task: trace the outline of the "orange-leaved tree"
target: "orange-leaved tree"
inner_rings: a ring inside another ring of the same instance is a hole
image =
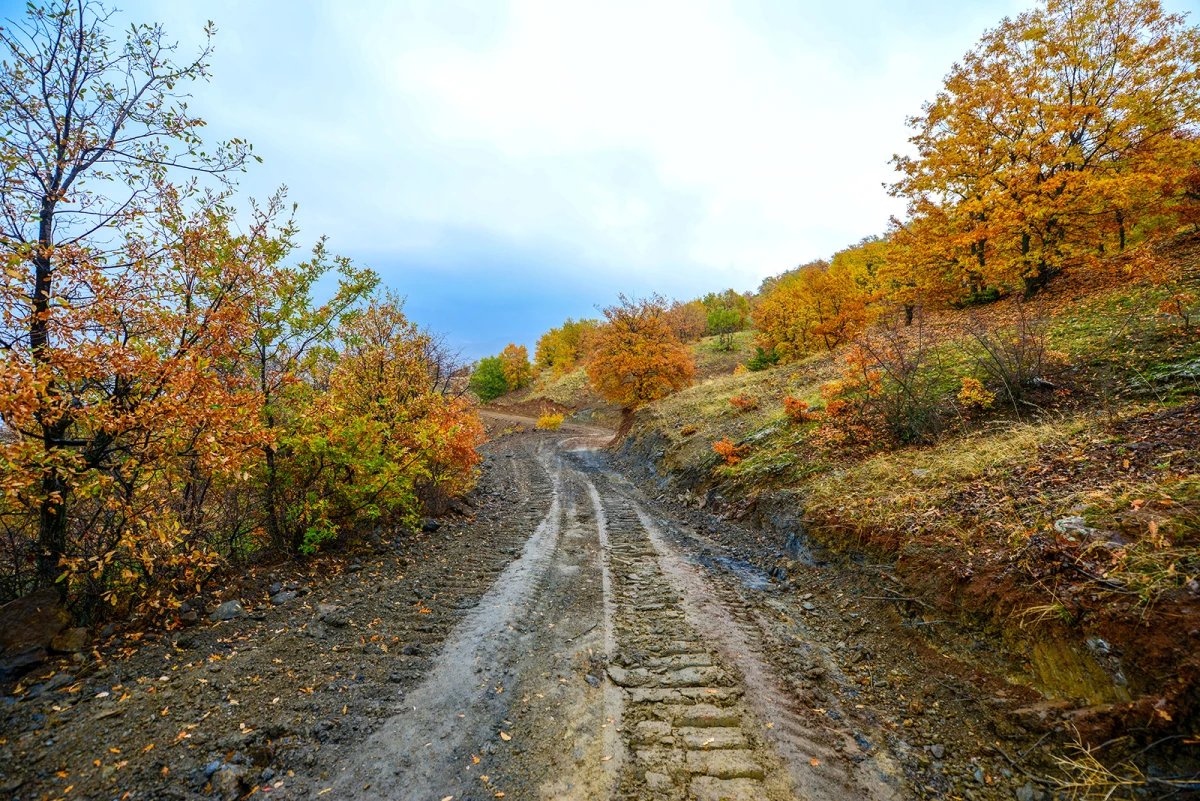
[[[605,399],[622,407],[627,416],[637,408],[690,385],[694,375],[692,354],[677,339],[668,322],[666,303],[659,295],[638,299],[621,295],[618,303],[603,309],[605,320],[595,334],[592,354],[586,368],[592,386]]]
[[[949,225],[930,227],[930,234],[950,237],[962,278],[995,287],[1018,286],[1031,293],[1074,261],[1125,248],[1130,243],[1174,228],[1198,144],[1194,134],[1200,115],[1200,32],[1181,16],[1166,13],[1157,0],[1047,0],[1036,9],[1002,21],[953,67],[940,93],[913,119],[915,155],[894,159],[902,176],[891,192],[910,201],[910,215],[922,216],[924,207],[938,206]]]
[[[187,170],[220,178],[251,158],[249,146],[237,139],[206,148],[199,137],[204,122],[188,110],[181,87],[207,76],[208,43],[194,57],[175,62],[175,49],[159,26],[132,25],[122,43],[110,38],[109,10],[85,0],[27,7],[25,17],[0,30],[5,68],[0,77],[0,258],[3,262],[3,396],[6,502],[5,524],[36,538],[37,576],[15,578],[19,584],[50,584],[61,576],[81,537],[96,535],[129,545],[172,536],[149,520],[161,507],[142,508],[128,499],[143,488],[159,454],[190,452],[207,461],[209,446],[242,442],[243,406],[216,398],[242,389],[232,372],[217,369],[237,358],[228,345],[240,335],[239,294],[244,293],[244,267],[225,257],[222,199],[209,197],[195,218],[181,211],[181,198],[196,197],[195,189],[175,189],[170,180],[174,171]],[[135,555],[117,574],[126,585],[136,585],[144,569]],[[95,513],[73,517],[74,505],[91,503]]]

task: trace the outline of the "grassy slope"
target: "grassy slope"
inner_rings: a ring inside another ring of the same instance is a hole
[[[931,447],[890,447],[881,436],[845,440],[822,423],[793,424],[782,411],[784,394],[818,405],[820,385],[838,376],[842,354],[835,351],[763,372],[713,376],[640,412],[627,449],[645,456],[664,450],[662,467],[699,495],[714,488],[744,507],[762,492],[785,491],[799,497],[810,532],[835,547],[863,548],[897,560],[912,589],[961,615],[974,615],[1003,630],[1019,627],[1099,633],[1125,645],[1130,697],[1150,692],[1177,695],[1199,686],[1189,640],[1200,621],[1179,612],[1194,601],[1200,564],[1200,414],[1200,336],[1156,312],[1161,291],[1094,274],[1063,278],[1039,301],[1046,312],[1049,376],[1062,391],[1039,395],[1040,413],[1004,407],[952,420],[951,430]],[[933,314],[930,325],[942,339],[938,351],[954,383],[975,370],[960,341],[967,312]],[[1166,255],[1194,289],[1200,283],[1200,239],[1178,242]],[[726,436],[745,449],[743,461],[727,467],[714,456],[712,443]],[[1054,659],[1030,656],[1033,677],[1053,685]],[[1081,516],[1096,532],[1055,530],[1055,521]],[[755,396],[760,408],[741,413],[728,402],[731,395]],[[1073,694],[1105,700],[1104,690],[1078,686]]]

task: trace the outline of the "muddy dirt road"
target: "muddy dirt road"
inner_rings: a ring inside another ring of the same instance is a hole
[[[989,744],[1008,739],[1015,754],[1038,730],[1015,725],[1010,711],[1037,699],[932,647],[927,636],[909,631],[875,585],[880,576],[815,565],[780,582],[755,568],[735,543],[770,549],[760,534],[651,500],[614,470],[600,446],[607,433],[582,427],[553,432],[516,431],[516,420],[502,420],[468,516],[416,541],[377,542],[342,570],[276,571],[236,590],[251,612],[246,618],[157,634],[114,635],[83,665],[61,665],[21,683],[0,711],[3,798],[240,798],[263,792],[277,798],[380,799],[774,799],[1041,798],[1043,793],[1006,765]]]

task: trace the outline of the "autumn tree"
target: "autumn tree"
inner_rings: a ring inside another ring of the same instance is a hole
[[[694,341],[705,335],[708,325],[708,311],[700,300],[694,300],[686,302],[673,301],[665,312],[668,324],[674,334],[679,341],[684,343]]]
[[[586,357],[587,338],[599,323],[592,319],[573,320],[569,317],[561,326],[551,329],[539,338],[535,351],[535,364],[542,369],[550,369],[555,377],[560,377],[575,369],[580,361]]]
[[[621,295],[618,303],[603,309],[605,320],[596,333],[594,350],[586,369],[592,385],[603,398],[622,407],[628,413],[641,406],[690,385],[695,372],[691,355],[672,332],[667,320],[665,299],[655,295],[640,300]]]
[[[262,466],[260,479],[265,527],[274,548],[286,551],[295,545],[285,522],[286,512],[280,499],[281,483],[279,460],[290,455],[276,440],[293,419],[296,402],[287,395],[300,381],[306,360],[316,348],[331,342],[343,317],[374,289],[379,279],[371,271],[355,267],[348,259],[329,253],[322,238],[313,248],[309,258],[296,264],[289,259],[295,248],[295,225],[288,219],[271,249],[265,253],[256,278],[262,287],[247,307],[253,330],[246,344],[249,355],[246,367],[258,389],[261,400],[262,424],[268,436],[261,450]],[[337,279],[336,289],[324,304],[313,303],[316,284],[332,273]],[[264,214],[272,219],[281,212],[283,193],[275,195]]]
[[[533,369],[528,357],[526,346],[511,343],[502,350],[500,357],[508,390],[513,391],[525,387],[532,381]]]
[[[292,550],[309,554],[345,532],[380,523],[412,523],[421,511],[441,512],[446,497],[470,490],[479,457],[475,449],[483,440],[482,425],[476,412],[465,400],[439,392],[438,366],[429,359],[431,335],[409,320],[403,312],[403,300],[392,293],[382,293],[365,305],[342,316],[335,337],[341,348],[326,346],[315,351],[310,370],[313,380],[297,386],[302,402],[285,430],[280,432],[280,444],[289,456],[279,464],[283,508]]]
[[[199,135],[204,122],[188,110],[180,88],[207,76],[212,37],[194,58],[176,62],[176,50],[158,25],[134,25],[121,43],[110,37],[110,11],[91,0],[61,1],[45,6],[29,6],[24,17],[0,31],[4,70],[0,82],[0,203],[3,207],[0,241],[6,273],[4,369],[7,395],[23,397],[7,424],[21,435],[22,461],[41,477],[26,497],[37,507],[38,572],[41,583],[53,582],[68,548],[68,517],[82,477],[108,463],[121,449],[125,423],[138,418],[141,398],[163,398],[162,374],[137,363],[146,350],[141,340],[154,320],[139,302],[153,298],[151,286],[178,265],[132,231],[163,208],[171,172],[185,170],[218,177],[241,168],[251,151],[240,139],[205,147]],[[172,356],[161,338],[155,358],[193,359],[186,333],[179,342],[184,352]]]
[[[921,217],[936,209],[944,221],[927,229],[953,246],[952,257],[962,279],[992,286],[1019,286],[1032,293],[1073,261],[1123,248],[1172,225],[1180,192],[1197,144],[1192,133],[1200,118],[1200,32],[1178,15],[1166,14],[1157,0],[1048,0],[1034,10],[1004,20],[952,69],[937,97],[912,119],[914,155],[894,159],[902,176],[891,192],[910,201],[910,216]]]
[[[754,321],[758,329],[757,344],[765,350],[772,350],[785,360],[797,358],[822,347],[830,350],[851,338],[867,323],[873,314],[872,305],[877,299],[877,271],[883,260],[883,244],[872,239],[836,254],[832,262],[815,261],[763,282],[760,299],[754,311]]]

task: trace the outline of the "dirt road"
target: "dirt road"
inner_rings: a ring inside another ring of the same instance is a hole
[[[783,584],[755,568],[730,541],[763,549],[762,536],[647,499],[595,448],[606,432],[566,427],[560,432],[509,432],[490,444],[472,518],[416,541],[378,542],[342,572],[260,576],[280,586],[240,587],[251,617],[162,634],[118,636],[96,651],[96,663],[26,680],[3,710],[4,798],[238,798],[261,792],[280,798],[443,799],[800,799],[1011,798],[1024,782],[987,750],[988,739],[1027,737],[985,699],[1024,700],[1012,688],[931,650],[919,635],[903,631],[890,602],[874,602],[869,577],[815,565]],[[264,598],[281,587],[297,596],[275,605]]]

